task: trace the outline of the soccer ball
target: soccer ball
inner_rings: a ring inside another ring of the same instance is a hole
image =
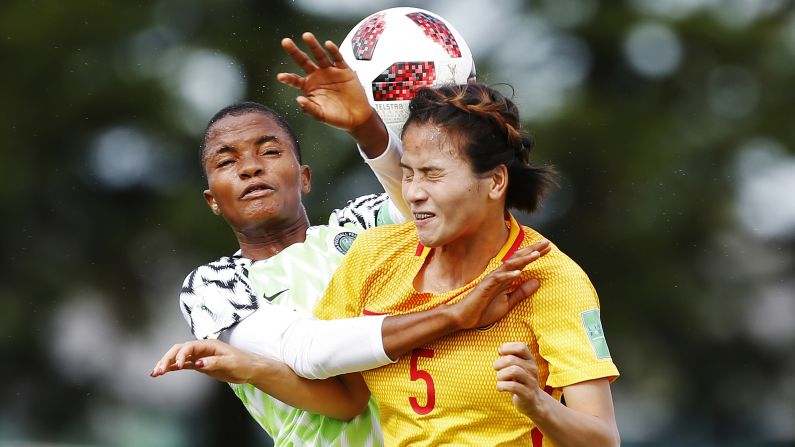
[[[399,135],[409,113],[408,104],[416,89],[425,86],[438,86],[449,83],[461,84],[475,81],[475,67],[471,52],[463,38],[453,26],[437,15],[426,10],[410,7],[397,7],[376,12],[359,22],[349,33],[343,41],[340,50],[345,60],[356,73],[366,92],[368,99],[387,126]]]

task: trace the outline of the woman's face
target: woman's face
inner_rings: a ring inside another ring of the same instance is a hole
[[[258,228],[264,224],[277,224],[281,222],[290,222],[300,218],[303,212],[300,195],[308,192],[310,187],[310,175],[308,167],[299,165],[293,142],[289,135],[273,118],[258,112],[252,112],[237,116],[227,116],[214,123],[208,135],[205,163],[209,189],[204,192],[207,202],[216,214],[221,214],[236,231],[244,231],[251,228]]]
[[[440,247],[477,234],[487,214],[493,207],[488,206],[490,177],[474,173],[466,156],[460,148],[459,138],[432,124],[411,124],[403,134],[404,152],[401,161],[403,173],[402,192],[405,199],[409,204],[421,243],[427,247]]]

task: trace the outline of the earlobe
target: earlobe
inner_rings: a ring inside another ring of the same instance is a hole
[[[215,199],[210,190],[208,189],[203,192],[204,197],[206,202],[210,208],[213,214],[220,216],[221,215],[221,211],[218,204]]]

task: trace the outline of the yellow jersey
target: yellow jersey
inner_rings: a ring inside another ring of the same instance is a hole
[[[537,278],[541,286],[531,299],[521,303],[499,322],[485,328],[457,332],[415,350],[395,363],[362,373],[380,408],[385,446],[496,445],[550,446],[530,419],[518,412],[512,404],[511,394],[496,391],[496,373],[492,366],[498,355],[497,350],[506,341],[525,341],[537,360],[539,385],[558,400],[564,386],[599,378],[616,379],[618,371],[611,359],[600,323],[598,298],[588,278],[579,266],[553,245],[550,253],[526,267],[522,279]],[[430,250],[420,245],[413,222],[371,229],[359,236],[333,277],[322,299],[315,308],[316,317],[334,319],[373,314],[395,315],[426,310],[442,304],[457,302],[476,286],[484,277],[517,249],[539,241],[544,238],[532,229],[520,226],[509,214],[509,237],[499,254],[491,260],[485,272],[464,287],[441,294],[418,293],[412,284]]]

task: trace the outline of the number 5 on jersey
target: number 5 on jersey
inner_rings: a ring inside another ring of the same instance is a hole
[[[418,348],[413,351],[410,360],[410,377],[411,381],[422,380],[426,383],[427,396],[425,405],[420,405],[417,398],[413,396],[408,398],[410,404],[414,412],[420,415],[426,415],[434,409],[435,405],[435,386],[432,378],[429,372],[418,368],[418,360],[420,357],[433,358],[435,352],[430,349]]]

